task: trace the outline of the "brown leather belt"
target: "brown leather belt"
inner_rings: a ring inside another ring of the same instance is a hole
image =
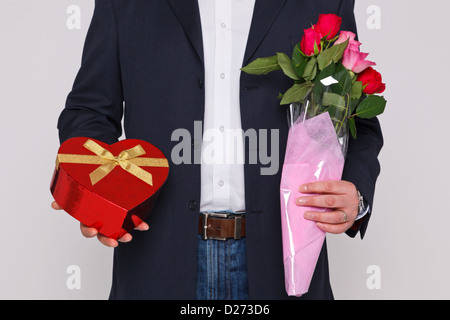
[[[245,236],[245,218],[243,214],[225,213],[201,213],[199,219],[199,234],[203,236],[201,237],[205,240],[211,239],[224,241],[228,239],[234,239],[238,240]]]

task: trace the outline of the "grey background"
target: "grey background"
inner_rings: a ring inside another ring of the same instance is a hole
[[[344,235],[328,235],[331,277],[336,299],[449,299],[450,275],[449,232],[445,229],[450,223],[447,200],[449,193],[450,172],[448,168],[450,127],[448,121],[450,110],[447,97],[450,67],[448,63],[447,16],[450,6],[447,0],[414,1],[400,0],[357,0],[356,13],[363,52],[370,52],[369,58],[378,63],[377,70],[381,72],[388,87],[385,95],[389,102],[385,113],[380,117],[385,137],[385,146],[380,156],[382,171],[377,187],[374,210],[365,240],[351,239]],[[106,299],[110,290],[111,278],[112,249],[104,247],[96,240],[83,238],[79,231],[79,224],[67,214],[52,210],[49,186],[59,141],[57,137],[56,122],[79,67],[84,39],[92,14],[94,0],[0,0],[0,95],[1,103],[0,134],[3,139],[0,166],[1,237],[0,250],[0,299]],[[81,8],[81,29],[70,30],[66,24],[70,16],[66,11],[71,4]],[[73,264],[81,269],[80,289],[68,289],[66,282],[70,275],[66,271]],[[372,14],[366,11],[371,4],[380,7],[381,28],[372,30],[366,25]],[[373,275],[368,270],[372,265],[379,269],[380,287],[372,289],[366,283]]]

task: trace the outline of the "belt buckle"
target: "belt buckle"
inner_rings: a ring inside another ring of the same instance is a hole
[[[237,240],[241,239],[241,225],[242,227],[241,220],[243,214],[238,212],[234,213],[226,213],[206,212],[202,213],[202,240],[213,240],[226,241],[227,238],[216,237],[207,235],[207,227],[208,229],[207,223],[209,217],[215,217],[225,219],[229,219],[233,218],[235,221],[234,239]]]

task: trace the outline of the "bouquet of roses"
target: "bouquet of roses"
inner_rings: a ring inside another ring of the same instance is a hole
[[[387,100],[377,94],[384,92],[386,87],[380,74],[372,68],[376,63],[366,60],[368,53],[360,52],[361,43],[357,41],[354,33],[347,31],[340,31],[342,19],[334,14],[321,14],[316,25],[305,30],[301,42],[296,45],[291,57],[283,53],[278,53],[274,56],[256,59],[241,70],[247,73],[261,75],[280,70],[294,82],[292,87],[279,96],[282,105],[288,105],[288,118],[289,132],[280,188],[281,213],[286,290],[289,295],[300,296],[307,292],[326,234],[316,226],[314,222],[304,219],[303,213],[312,209],[297,206],[295,200],[302,195],[298,190],[299,185],[313,181],[341,180],[348,144],[349,134],[357,139],[356,118],[370,119],[384,112]]]

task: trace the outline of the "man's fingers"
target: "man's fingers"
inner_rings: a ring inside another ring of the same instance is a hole
[[[354,199],[339,195],[319,195],[317,196],[313,196],[299,197],[296,201],[297,205],[302,206],[314,207],[327,208],[339,208],[350,207],[356,204],[351,201]]]
[[[62,210],[61,206],[55,201],[53,203],[52,201],[51,207],[56,210]]]
[[[146,231],[149,229],[149,225],[136,215],[132,215],[132,217],[131,218],[135,226],[135,230],[142,231]]]
[[[92,238],[96,236],[99,241],[104,245],[110,247],[117,247],[118,245],[118,241],[126,243],[132,240],[132,238],[131,234],[127,233],[122,236],[117,242],[117,240],[110,238],[107,237],[99,233],[97,229],[92,227],[89,227],[85,225],[80,223],[80,229],[83,236],[87,238]]]
[[[341,210],[335,210],[337,211],[327,212],[318,212],[308,211],[304,213],[304,215],[305,219],[318,222],[318,223],[331,224],[342,224],[347,222],[350,217]]]
[[[356,190],[355,186],[351,183],[346,181],[340,180],[334,181],[321,181],[310,183],[305,184],[299,187],[298,191],[302,193],[336,194],[343,194],[350,193]]]
[[[126,243],[131,241],[132,239],[132,235],[129,233],[127,233],[123,235],[118,241],[123,242],[121,243]]]
[[[113,248],[118,246],[118,241],[114,240],[116,239],[109,238],[99,233],[97,236],[98,240],[104,245],[109,247],[113,247]]]
[[[333,234],[341,234],[347,231],[353,224],[354,223],[349,222],[342,224],[330,224],[322,223],[318,222],[317,224],[316,222],[317,227],[325,232]]]
[[[137,227],[136,225],[135,230],[141,231],[145,231],[149,230],[149,225],[145,222],[140,223]]]
[[[97,228],[95,228],[95,225],[92,227],[87,226],[80,222],[80,230],[83,236],[87,238],[92,238],[97,236],[97,239],[104,245],[110,247],[118,247],[118,241],[125,243],[132,241],[132,236],[130,233],[126,233],[118,240],[113,239],[105,236],[99,233]],[[135,229],[141,231],[145,231],[149,229],[149,227],[147,223],[141,220],[132,220],[139,223]],[[51,206],[56,210],[61,210],[60,206],[54,201]]]
[[[80,224],[80,230],[83,236],[87,238],[92,238],[96,236],[98,234],[98,230],[92,227],[89,227],[81,223]]]

